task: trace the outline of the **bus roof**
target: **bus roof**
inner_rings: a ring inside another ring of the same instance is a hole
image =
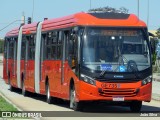
[[[6,33],[6,36],[17,36],[19,32],[19,27],[17,27],[15,28],[10,31]]]
[[[24,25],[22,30],[23,34],[31,34],[36,33],[37,27],[37,23],[31,23],[33,24],[28,24]],[[16,28],[15,28],[7,33],[6,36],[9,37],[14,36],[18,36],[19,31],[19,27],[18,27]]]
[[[31,34],[36,33],[37,28],[37,24],[39,23],[31,23],[33,24],[28,24],[24,25],[22,30],[23,34]]]
[[[52,19],[43,21],[42,26],[42,31],[46,31],[50,30],[63,28],[75,26],[96,26],[113,27],[146,27],[146,25],[143,21],[139,20],[137,16],[133,14],[115,13],[108,13],[110,12],[104,13],[89,13],[82,12],[78,13],[60,18]],[[27,24],[23,26],[23,34],[29,34],[36,33],[38,23],[33,23],[31,24]],[[16,36],[18,35],[19,27],[10,31],[5,35],[7,36]]]
[[[129,27],[146,27],[146,25],[143,21],[139,20],[137,16],[133,14],[114,13],[89,13],[82,12],[78,13],[64,17],[55,19],[47,20],[44,21],[42,25],[42,31],[45,31],[55,29],[66,27],[77,26],[77,25],[84,26],[105,26],[114,27],[118,26]]]

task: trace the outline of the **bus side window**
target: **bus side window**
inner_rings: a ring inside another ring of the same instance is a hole
[[[29,43],[29,60],[34,60],[35,58],[35,35],[31,35],[28,37]]]
[[[9,45],[9,58],[12,59],[13,59],[14,51],[14,43],[13,38],[10,38]]]
[[[23,53],[21,53],[21,60],[24,60],[25,59],[26,47],[25,37],[23,35],[22,40],[22,44],[21,51],[23,51]]]
[[[41,61],[44,61],[46,58],[46,53],[45,55],[46,51],[46,42],[47,34],[45,34],[43,33],[41,37],[41,52],[40,57],[41,55]]]
[[[75,32],[73,30],[72,33],[70,35],[68,43],[68,55],[69,59],[68,57],[69,64],[72,69],[74,69],[76,65],[78,59],[76,58],[78,57],[77,54],[78,51],[77,50],[78,45],[77,47],[78,42],[77,44],[78,40],[78,38]]]
[[[6,59],[8,55],[6,54],[8,54],[7,49],[9,48],[7,48],[9,43],[8,38],[5,38],[4,47],[4,58]]]
[[[63,36],[62,31],[60,31],[58,32],[58,36],[57,49],[57,59],[60,60],[62,59],[62,44]]]
[[[55,31],[51,31],[53,32],[49,32],[47,35],[46,44],[45,43],[46,47],[46,59],[51,60],[56,60],[57,59],[56,52],[57,38],[57,32]]]
[[[15,61],[17,58],[17,49],[18,41],[18,37],[17,37],[15,38],[14,39],[14,53],[15,51],[14,56]]]
[[[52,59],[56,60],[57,58],[56,52],[57,40],[57,31],[53,31],[52,33],[51,42],[51,59]]]
[[[52,32],[48,32],[50,33],[47,33],[47,37],[45,42],[46,42],[45,46],[46,44],[46,59],[49,60],[51,59],[51,40]]]
[[[65,45],[65,57],[64,55],[65,59],[66,60],[67,60],[70,67],[73,68],[75,67],[75,60],[74,49],[75,39],[73,37],[73,33],[72,35],[70,30],[66,30],[65,32],[64,30],[64,37],[65,43],[64,41]]]

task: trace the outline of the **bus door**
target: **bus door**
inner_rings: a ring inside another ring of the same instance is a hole
[[[54,77],[53,75],[54,80],[53,83],[54,81],[53,85],[53,89],[55,93],[61,94],[61,89],[62,81],[61,83],[62,77],[62,60],[63,56],[62,58],[63,54],[63,50],[62,52],[63,46],[63,40],[64,42],[63,37],[64,39],[63,34],[64,36],[63,31],[58,31],[56,34],[57,38],[55,39],[57,39],[57,43],[55,44],[57,44],[56,48],[57,54],[56,52],[57,56],[56,54],[57,58],[56,58],[57,60],[55,61],[54,72]]]
[[[34,72],[35,74],[35,41],[36,43],[35,35],[31,35],[29,36],[28,47],[28,55],[27,68],[26,68],[28,72],[27,71],[28,75],[29,85],[29,90],[32,92],[34,92],[35,86],[34,74],[35,76]]]
[[[12,67],[14,80],[16,80],[16,75],[17,77],[16,73],[16,69],[17,63],[16,65],[17,61],[16,63],[17,57],[17,38],[14,38],[13,42],[14,40],[13,47],[13,60]],[[17,86],[17,83],[16,84]]]
[[[29,86],[29,73],[28,66],[29,68],[28,59],[28,52],[29,54],[28,50],[29,42],[28,36],[25,36],[24,39],[25,46],[24,49],[25,47],[24,55],[25,53],[24,58],[24,78],[25,86],[28,90]],[[22,54],[23,54],[23,53],[22,52]]]
[[[20,62],[21,66],[21,72],[19,72],[24,74],[22,75],[25,75],[25,64],[26,58],[25,60],[26,56],[26,49],[27,45],[26,42],[27,44],[25,37],[23,37],[21,51],[21,64]],[[24,76],[24,77],[25,77],[26,76]]]
[[[62,55],[61,69],[61,85],[65,85],[65,77],[66,63],[66,45],[67,41],[66,41],[68,36],[68,32],[66,31],[64,31],[64,38],[62,42],[63,42],[63,45],[62,52],[63,50]],[[64,88],[64,87],[63,86],[63,88]],[[63,94],[63,93],[62,92],[62,94]]]
[[[45,40],[47,35],[46,34],[42,34],[41,41],[40,54],[40,91],[41,89],[44,93],[45,91],[45,85],[44,87],[45,83],[45,78],[46,72],[45,74],[46,69],[45,71],[44,61],[45,55],[44,56],[45,52],[44,54],[45,50]]]
[[[71,38],[71,31],[67,30],[69,31],[65,31],[64,34],[63,49],[62,67],[62,76],[61,80],[62,88],[62,93],[64,97],[65,97],[69,96],[66,94],[68,94],[67,90],[68,86],[69,86],[68,81],[70,78],[69,74],[71,70],[75,72],[75,47],[74,49],[75,44],[75,40],[74,40],[72,36]]]
[[[8,65],[9,51],[9,39],[6,39],[5,42],[4,54],[5,60],[5,66],[4,64],[5,68],[6,68],[4,77],[6,78],[8,75]]]
[[[7,62],[9,62],[8,67],[10,74],[10,80],[13,82],[11,83],[15,85],[17,83],[15,83],[16,69],[16,52],[17,52],[16,48],[17,44],[16,46],[17,42],[16,43],[17,39],[15,38],[11,38],[10,42],[8,43],[10,43],[9,46],[9,55],[10,61]]]

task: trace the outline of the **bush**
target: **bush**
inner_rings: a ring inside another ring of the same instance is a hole
[[[3,53],[4,47],[4,40],[1,40],[0,38],[0,53]]]
[[[152,56],[152,61],[153,63],[151,64],[155,65],[156,59],[156,54],[155,52]]]

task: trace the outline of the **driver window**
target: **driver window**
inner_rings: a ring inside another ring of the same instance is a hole
[[[65,31],[66,43],[66,55],[65,53],[66,57],[65,57],[68,61],[69,65],[72,69],[75,68],[76,60],[77,46],[76,47],[77,37],[75,33],[71,33],[71,31]]]

